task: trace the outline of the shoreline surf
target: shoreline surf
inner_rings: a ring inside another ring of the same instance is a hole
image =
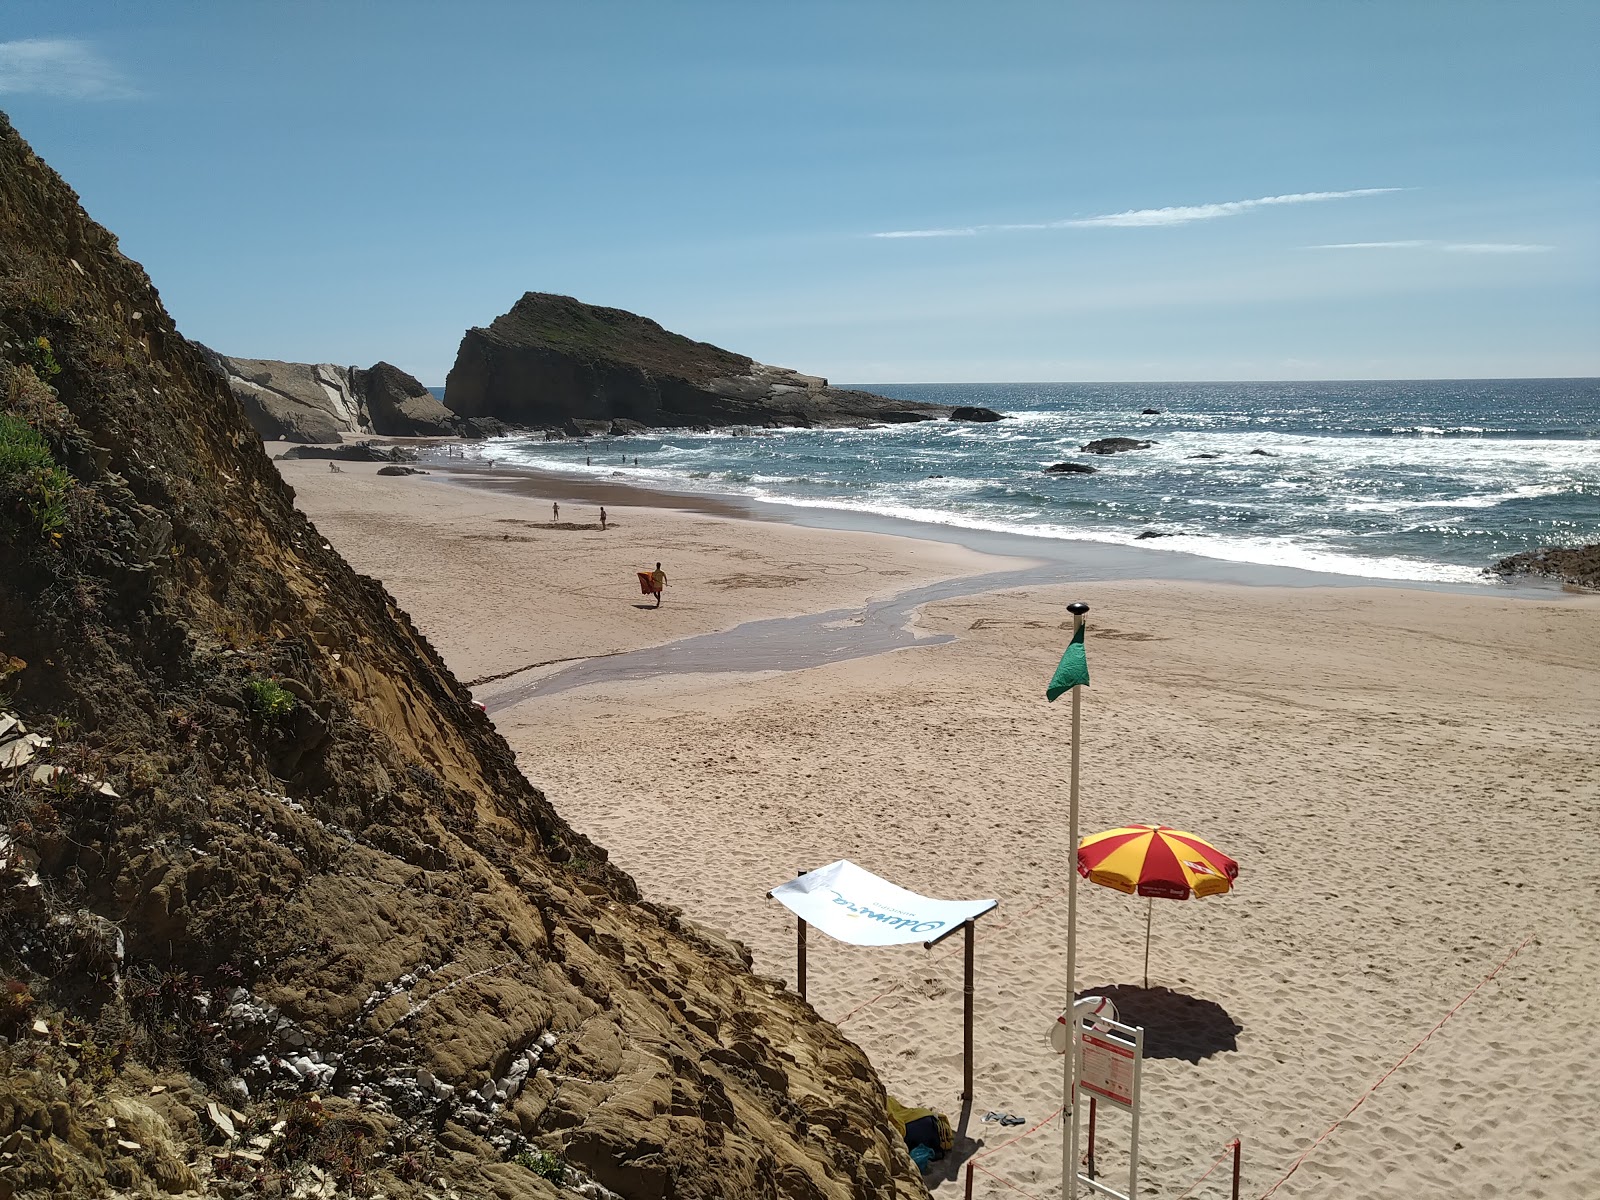
[[[1075,579],[1099,581],[1195,581],[1263,587],[1369,587],[1541,600],[1582,597],[1590,593],[1554,582],[1521,577],[1509,581],[1486,575],[1482,582],[1390,578],[1209,556],[1186,547],[1151,547],[1083,538],[946,524],[909,517],[721,493],[677,491],[655,480],[604,477],[496,462],[496,467],[430,454],[425,466],[449,484],[527,498],[548,498],[559,488],[562,502],[649,507],[820,529],[883,534],[954,545],[988,555],[1070,565]]]

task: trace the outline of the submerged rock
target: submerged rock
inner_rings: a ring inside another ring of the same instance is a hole
[[[1111,437],[1094,440],[1080,447],[1083,452],[1104,455],[1147,449],[1153,445],[1153,441],[1121,437]]]
[[[1072,474],[1092,474],[1097,472],[1098,468],[1085,464],[1064,461],[1053,464],[1044,468],[1045,473]]]

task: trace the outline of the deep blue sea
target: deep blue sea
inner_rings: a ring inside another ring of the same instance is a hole
[[[1543,545],[1600,542],[1600,379],[1291,383],[870,385],[870,390],[902,399],[993,408],[1009,418],[994,424],[931,422],[858,430],[756,430],[546,442],[524,438],[495,439],[476,450],[486,459],[608,478],[618,471],[643,486],[754,497],[796,506],[839,509],[1049,538],[1131,543],[1144,531],[1168,535],[1138,544],[1240,562],[1291,566],[1372,578],[1449,582],[1479,582],[1482,567],[1507,554]],[[1083,443],[1110,435],[1150,439],[1154,447],[1107,457],[1080,453]],[[1093,465],[1094,475],[1051,475],[1042,468],[1065,460]]]

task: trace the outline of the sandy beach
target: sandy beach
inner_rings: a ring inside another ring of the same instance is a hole
[[[760,973],[794,979],[794,920],[764,893],[799,870],[845,857],[926,895],[999,899],[977,937],[976,1092],[966,1135],[980,1144],[974,1196],[1059,1195],[1061,1070],[1044,1037],[1064,1002],[1069,706],[1045,704],[1042,689],[1068,637],[1067,601],[1088,602],[1091,687],[1084,697],[1082,833],[1147,820],[1197,832],[1240,862],[1236,893],[1196,902],[1154,901],[1148,990],[1142,987],[1146,902],[1083,883],[1079,890],[1079,990],[1109,989],[1151,1029],[1142,1134],[1144,1194],[1227,1196],[1225,1165],[1187,1194],[1235,1136],[1243,1140],[1244,1196],[1600,1196],[1589,1106],[1600,1045],[1600,754],[1600,598],[1150,581],[1038,583],[933,602],[915,611],[915,632],[948,640],[804,670],[667,674],[590,685],[497,706],[495,697],[571,665],[762,620],[852,608],[919,585],[1028,565],[915,538],[814,529],[640,504],[611,506],[602,532],[594,502],[549,479],[516,496],[429,478],[379,478],[373,465],[280,461],[301,507],[356,569],[381,579],[462,680],[473,681],[529,777],[653,897],[748,944]],[[809,1000],[863,1047],[897,1098],[960,1112],[960,940],[931,951],[857,949],[811,936]],[[1098,1164],[1113,1175],[1124,1161],[1126,1119],[1103,1117]],[[670,583],[659,610],[640,595],[633,574],[661,559]],[[1013,1129],[981,1121],[991,1109],[1027,1118]],[[960,1195],[961,1182],[934,1171],[936,1195]]]

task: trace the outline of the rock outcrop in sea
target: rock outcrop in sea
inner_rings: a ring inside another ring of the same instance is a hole
[[[1506,577],[1522,575],[1547,578],[1578,587],[1600,591],[1600,543],[1574,547],[1547,547],[1502,558],[1486,572]]]
[[[756,362],[750,358],[670,332],[652,320],[623,310],[588,305],[568,296],[529,292],[487,327],[467,330],[445,385],[445,404],[462,417],[493,417],[512,424],[586,433],[607,431],[617,419],[657,428],[860,426],[949,416],[949,407],[893,399],[868,392],[831,387],[826,379]],[[572,423],[599,423],[592,430]]]
[[[355,573],[299,511],[230,390],[168,317],[149,279],[0,116],[0,742],[0,1192],[8,1197],[143,1195],[468,1197],[895,1198],[927,1195],[887,1115],[883,1088],[864,1054],[779,982],[752,974],[743,948],[648,899],[520,773],[507,745],[380,584]]]
[[[383,361],[367,368],[240,358],[207,351],[209,359],[224,377],[251,424],[264,440],[281,440],[316,444],[337,443],[343,433],[364,433],[388,436],[451,436],[463,434],[462,422],[414,377]]]

